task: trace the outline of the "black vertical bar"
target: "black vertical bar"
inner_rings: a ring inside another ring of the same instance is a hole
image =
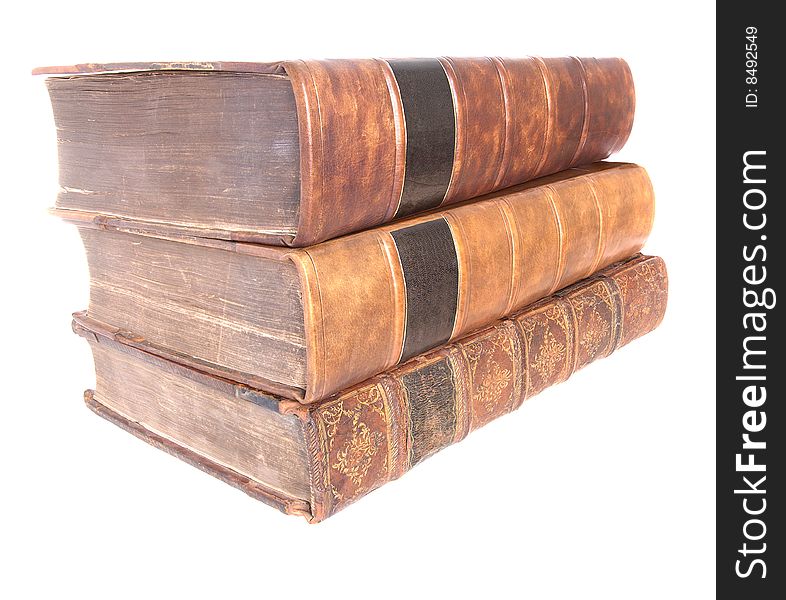
[[[399,229],[391,232],[401,262],[406,291],[406,323],[401,362],[447,342],[451,336],[457,311],[459,290],[458,260],[454,237],[447,222],[443,217]]]
[[[786,597],[786,561],[784,554],[783,514],[786,510],[783,491],[785,445],[783,376],[784,371],[782,303],[786,303],[786,289],[782,287],[784,263],[783,180],[785,176],[782,147],[783,125],[782,23],[775,13],[778,3],[735,2],[717,4],[717,199],[717,432],[717,536],[716,555],[718,596],[757,599]]]
[[[439,206],[444,199],[450,183],[454,159],[455,133],[455,111],[450,83],[440,61],[433,59],[404,59],[388,60],[397,82],[401,96],[406,132],[406,151],[405,174],[401,200],[396,214],[397,218]]]

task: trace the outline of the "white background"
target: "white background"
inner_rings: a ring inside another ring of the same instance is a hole
[[[174,6],[164,2],[40,4],[14,15],[18,2],[4,8],[2,100],[2,315],[3,420],[0,438],[0,597],[50,597],[112,598],[245,596],[334,598],[517,597],[542,598],[697,598],[714,596],[714,460],[715,28],[714,3],[554,2],[302,2],[192,2]],[[281,514],[131,437],[87,411],[81,393],[95,381],[88,345],[70,332],[70,312],[86,307],[89,280],[77,232],[46,214],[56,195],[57,171],[54,128],[43,80],[28,75],[33,66],[82,62],[166,60],[269,60],[305,57],[528,55],[622,56],[630,62],[637,88],[637,114],[630,142],[615,158],[642,163],[650,172],[658,199],[655,229],[644,251],[665,257],[670,273],[670,305],[662,328],[527,403],[521,410],[493,423],[317,527]]]

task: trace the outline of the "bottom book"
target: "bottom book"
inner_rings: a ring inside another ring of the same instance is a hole
[[[424,354],[388,372],[316,404],[302,405],[194,369],[150,353],[144,340],[91,319],[86,313],[74,314],[74,330],[90,342],[96,365],[96,390],[84,393],[87,404],[94,412],[143,439],[288,514],[300,514],[312,522],[319,522],[366,494],[402,474],[437,451],[463,439],[471,431],[519,407],[524,400],[569,377],[573,372],[656,328],[663,318],[667,300],[667,273],[661,258],[636,255],[530,306],[519,313],[449,345]]]

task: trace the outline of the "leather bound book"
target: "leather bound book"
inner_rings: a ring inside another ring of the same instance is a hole
[[[628,138],[634,114],[634,90],[629,68],[621,58],[454,58],[285,61],[276,63],[130,63],[41,68],[33,72],[58,76],[47,79],[57,128],[61,187],[56,207],[144,222],[165,223],[196,235],[276,245],[304,246],[481,195],[574,166],[602,160],[620,148]]]
[[[402,474],[439,450],[466,437],[468,433],[513,410],[545,388],[563,381],[578,369],[653,330],[663,318],[667,300],[667,275],[662,259],[639,255],[614,265],[523,310],[511,318],[492,325],[458,341],[419,356],[393,370],[311,406],[284,400],[148,353],[80,313],[75,315],[74,329],[90,341],[96,363],[97,387],[85,395],[90,409],[146,441],[210,473],[284,512],[303,515],[311,522],[323,520],[369,492]]]
[[[426,351],[460,338],[641,249],[652,225],[654,200],[651,185],[644,169],[635,165],[600,163],[590,167],[573,169],[483,198],[302,249],[290,249],[180,235],[170,230],[134,229],[125,224],[68,211],[59,213],[77,221],[87,252],[91,278],[89,314],[94,319],[117,328],[148,351],[251,386],[307,403],[322,399]]]

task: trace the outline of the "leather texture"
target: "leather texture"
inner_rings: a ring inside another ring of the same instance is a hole
[[[401,217],[439,206],[443,201],[450,184],[454,157],[455,123],[453,102],[450,85],[444,70],[438,59],[404,59],[387,61],[394,73],[402,103],[406,133],[406,147],[404,185],[395,217]]]
[[[452,333],[458,300],[459,280],[458,260],[454,240],[446,219],[436,219],[395,230],[391,232],[398,255],[405,284],[405,298],[406,312],[404,341],[400,360],[404,361],[434,346],[448,342]]]
[[[644,168],[630,164],[600,163],[589,167],[574,169],[478,200],[416,217],[307,248],[292,250],[287,256],[300,268],[306,328],[307,384],[303,402],[315,402],[389,368],[410,357],[476,330],[640,250],[650,231],[655,211],[652,187]],[[457,268],[456,283],[451,272]]]
[[[650,232],[654,215],[654,197],[645,169],[626,163],[596,163],[587,167],[575,168],[464,203],[309,247],[292,249],[174,234],[167,228],[144,227],[83,214],[77,219],[73,211],[54,212],[84,227],[95,227],[169,239],[182,243],[213,246],[240,253],[294,262],[299,275],[305,326],[306,372],[305,389],[275,384],[252,372],[241,372],[219,364],[195,362],[212,373],[307,403],[318,401],[392,367],[410,357],[472,332],[639,250]],[[147,350],[180,361],[178,349],[161,346],[160,340],[140,338],[139,332],[127,332]]]
[[[601,160],[622,147],[632,128],[635,99],[632,78],[627,64],[621,59],[569,58],[443,58],[438,61],[444,73],[433,72],[432,84],[411,85],[410,77],[398,82],[396,72],[404,61],[366,60],[298,61],[281,63],[283,69],[293,81],[301,135],[301,198],[298,233],[291,245],[306,246],[347,233],[379,225],[398,215],[435,205],[435,195],[412,194],[407,175],[424,172],[441,173],[445,158],[443,128],[423,135],[423,115],[445,115],[446,99],[437,87],[446,76],[453,101],[454,138],[449,184],[439,205],[460,201],[575,166]],[[430,186],[414,185],[433,190],[439,185],[429,180]],[[418,147],[414,157],[410,145],[410,137]],[[437,142],[429,153],[428,139]],[[418,163],[411,174],[413,157]]]
[[[89,391],[85,396],[90,409],[144,440],[287,513],[303,515],[311,522],[320,522],[392,479],[396,479],[423,460],[493,420],[518,408],[526,399],[567,378],[577,370],[657,328],[665,314],[668,292],[668,279],[663,259],[636,255],[528,307],[511,318],[497,322],[452,344],[433,350],[323,402],[306,406],[290,400],[280,399],[144,352],[128,339],[96,327],[82,312],[74,315],[74,331],[89,339],[96,338],[122,352],[140,353],[161,367],[210,384],[240,399],[248,399],[265,408],[300,418],[310,462],[310,499],[288,498],[232,470],[231,466],[217,464],[127,419],[96,402]]]
[[[519,407],[524,401],[552,385],[566,380],[572,373],[656,328],[663,318],[667,303],[668,283],[665,265],[661,258],[636,256],[539,302],[511,318],[479,331],[455,344],[432,351],[339,396],[309,408],[304,418],[313,464],[314,522],[328,517],[374,489],[399,476],[430,455],[466,437],[468,433]]]
[[[418,211],[465,200],[574,166],[601,160],[620,149],[627,139],[633,123],[635,94],[629,66],[620,58],[454,58],[445,57],[426,59],[299,60],[268,63],[231,63],[227,62],[90,64],[35,69],[34,73],[56,75],[153,70],[216,70],[288,76],[294,88],[300,143],[301,194],[298,229],[295,237],[273,238],[250,231],[236,233],[237,239],[302,247],[375,226]]]

